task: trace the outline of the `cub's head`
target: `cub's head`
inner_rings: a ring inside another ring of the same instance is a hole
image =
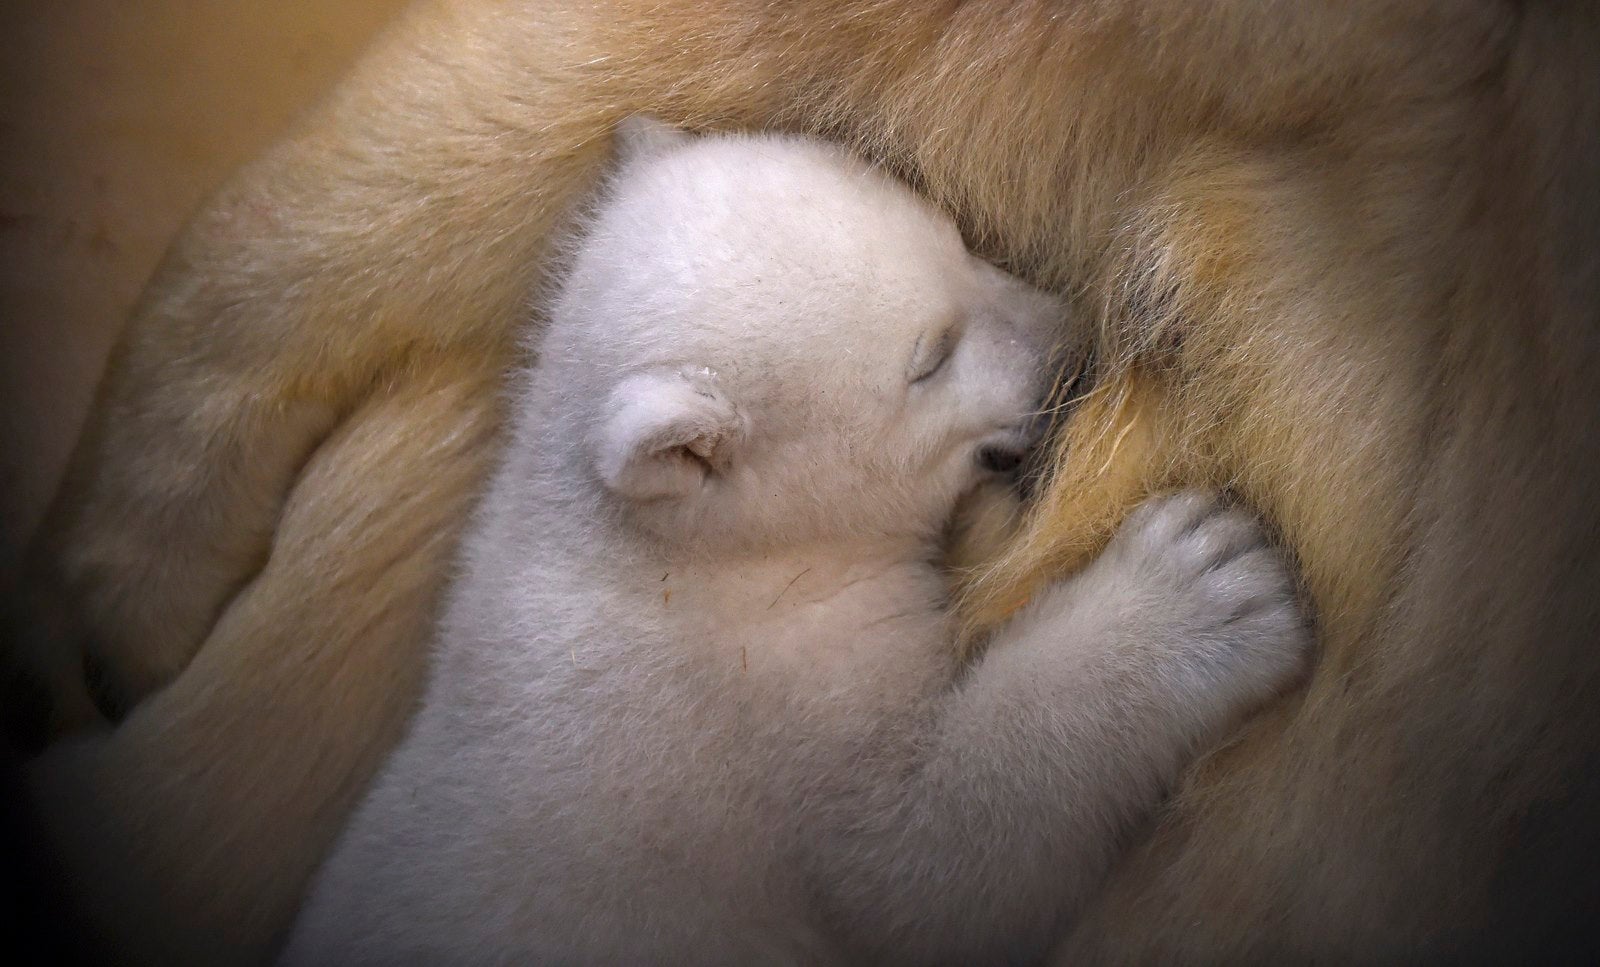
[[[1048,379],[1047,358],[1062,332],[1064,309],[1057,301],[970,255],[952,223],[903,185],[834,147],[796,138],[765,136],[695,138],[637,118],[622,129],[622,164],[595,212],[553,308],[540,366],[558,371],[568,429],[581,431],[585,462],[597,483],[636,520],[667,539],[721,544],[933,536],[947,521],[958,498],[987,475],[1008,468],[1032,441]]]

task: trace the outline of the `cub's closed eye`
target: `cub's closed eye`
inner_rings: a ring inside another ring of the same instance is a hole
[[[951,356],[959,339],[960,333],[957,327],[951,326],[937,333],[926,333],[919,337],[913,351],[909,372],[909,381],[913,384],[925,381],[940,371]]]

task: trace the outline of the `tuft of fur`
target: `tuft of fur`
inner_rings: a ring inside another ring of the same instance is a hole
[[[513,4],[438,0],[417,5],[323,107],[210,201],[172,251],[129,326],[34,559],[36,579],[61,584],[110,690],[133,709],[115,730],[49,753],[30,780],[80,906],[127,952],[213,951],[217,936],[257,952],[279,926],[406,710],[454,529],[485,458],[418,443],[492,434],[494,376],[513,358],[528,265],[540,264],[562,212],[595,180],[613,123],[639,110],[696,128],[780,127],[826,135],[883,161],[956,216],[978,251],[1035,282],[1076,296],[1092,320],[1100,381],[1130,405],[1081,409],[1063,436],[1117,449],[1104,478],[1061,477],[1025,553],[985,586],[1030,589],[1053,544],[1092,547],[1136,496],[1164,480],[1227,486],[1264,514],[1300,562],[1324,651],[1309,688],[1203,764],[1080,924],[1066,953],[1079,961],[1435,958],[1596,944],[1590,915],[1600,755],[1600,610],[1591,579],[1600,561],[1595,309],[1600,303],[1600,96],[1592,82],[1600,15],[1588,4],[1372,0],[1336,5],[990,0],[955,5],[895,2]],[[347,519],[402,536],[413,523],[377,509],[400,493],[438,522],[431,540],[399,557],[353,538]],[[294,701],[267,715],[266,694]]]

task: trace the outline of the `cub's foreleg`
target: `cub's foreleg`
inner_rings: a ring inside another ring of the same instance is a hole
[[[831,874],[848,891],[837,915],[875,955],[917,962],[969,962],[1003,949],[1010,959],[1037,957],[1104,872],[1134,825],[1146,817],[1194,754],[1303,673],[1310,641],[1286,566],[1251,517],[1194,492],[1142,504],[1098,559],[1079,575],[1046,589],[1006,627],[942,709],[915,768],[868,810],[872,824],[837,824]]]

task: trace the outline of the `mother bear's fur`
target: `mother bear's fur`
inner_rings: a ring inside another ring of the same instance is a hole
[[[1195,771],[1061,953],[1085,960],[1464,957],[1592,944],[1600,726],[1600,503],[1591,474],[1600,445],[1600,86],[1600,11],[1583,3],[1413,0],[1318,6],[1245,2],[890,2],[509,4],[461,0],[419,3],[322,108],[209,202],[175,246],[128,329],[34,558],[35,601],[52,592],[81,626],[108,703],[132,708],[114,731],[59,742],[29,773],[37,810],[72,901],[100,940],[144,959],[259,955],[287,920],[304,882],[411,705],[436,591],[498,422],[494,381],[510,357],[528,283],[564,213],[600,169],[612,123],[635,110],[698,128],[781,126],[844,140],[903,174],[958,217],[977,247],[1037,282],[1069,292],[1098,320],[1097,385],[1060,437],[1074,469],[1051,483],[1026,531],[971,590],[977,620],[1005,612],[1040,575],[1075,566],[1144,492],[1181,483],[1229,485],[1268,517],[1301,560],[1324,651],[1310,687]],[[62,722],[87,707],[61,675]]]

